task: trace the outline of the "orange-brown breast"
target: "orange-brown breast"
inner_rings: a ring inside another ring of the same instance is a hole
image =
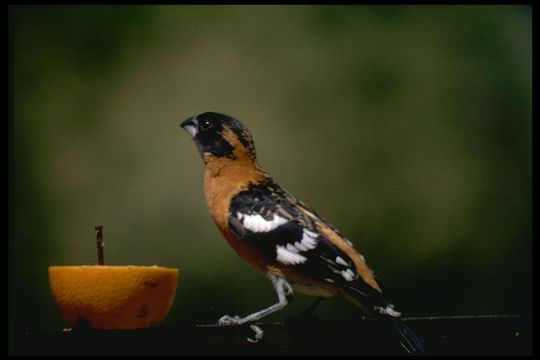
[[[246,161],[242,161],[237,159],[219,158],[212,158],[208,157],[206,160],[205,181],[205,195],[208,207],[212,216],[220,228],[226,228],[228,223],[228,212],[231,199],[240,192],[248,187],[250,183],[256,183],[260,181],[265,177],[264,172],[254,165]]]
[[[261,252],[256,249],[247,245],[241,241],[228,229],[223,228],[218,225],[218,227],[225,238],[229,244],[236,252],[241,258],[252,266],[261,271],[266,272],[268,271],[268,266],[264,256]]]
[[[247,188],[250,183],[256,183],[264,179],[266,175],[258,166],[255,159],[251,157],[249,152],[238,139],[236,134],[228,128],[225,127],[222,133],[223,138],[228,141],[233,148],[233,157],[216,157],[210,154],[204,154],[203,159],[205,166],[205,195],[209,209],[216,222],[220,228],[226,228],[228,223],[227,218],[230,200],[241,191]]]
[[[236,252],[245,260],[253,266],[263,271],[266,271],[266,267],[263,257],[261,253],[245,244],[238,239],[230,232],[228,224],[229,207],[231,199],[240,192],[248,187],[250,183],[254,184],[262,180],[266,177],[265,173],[260,169],[253,158],[249,157],[243,146],[238,140],[233,132],[229,129],[225,129],[223,135],[234,148],[233,154],[235,158],[220,157],[216,157],[209,155],[204,155],[203,159],[206,165],[204,186],[206,200],[210,213],[223,235]]]

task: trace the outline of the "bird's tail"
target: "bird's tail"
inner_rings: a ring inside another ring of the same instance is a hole
[[[426,354],[426,350],[422,342],[406,324],[398,317],[387,315],[383,315],[381,319],[390,324],[393,329],[395,334],[398,338],[398,340],[403,347],[408,353],[419,354]]]
[[[390,325],[393,334],[402,346],[408,353],[419,354],[426,354],[426,350],[422,342],[406,324],[400,319],[401,313],[395,310],[394,307],[385,300],[380,292],[365,284],[358,282],[353,286],[349,286],[343,294],[347,299],[361,308],[365,312],[373,314],[382,321]]]

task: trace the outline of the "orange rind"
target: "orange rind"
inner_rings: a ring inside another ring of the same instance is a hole
[[[84,266],[49,266],[49,282],[52,293],[58,308],[65,321],[72,326],[82,323],[86,323],[91,327],[97,329],[132,329],[149,327],[159,324],[166,316],[173,302],[176,291],[179,270],[175,268],[169,268],[154,266]]]

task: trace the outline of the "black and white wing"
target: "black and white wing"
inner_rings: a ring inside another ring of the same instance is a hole
[[[351,258],[319,231],[316,225],[316,221],[322,221],[316,213],[285,191],[269,178],[263,182],[251,185],[232,199],[228,216],[229,228],[245,245],[254,247],[265,256],[267,263],[280,267],[293,268],[295,273],[308,280],[320,281],[353,291],[366,298],[370,304],[381,306],[386,305],[380,293],[362,280]]]

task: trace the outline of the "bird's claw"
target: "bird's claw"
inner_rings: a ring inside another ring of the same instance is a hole
[[[252,343],[256,343],[262,339],[264,335],[264,331],[258,326],[253,324],[249,327],[255,332],[255,336],[254,339],[248,337],[247,340],[248,342]]]
[[[220,326],[225,326],[238,325],[242,324],[241,319],[239,316],[236,316],[232,317],[228,315],[224,315],[218,320],[217,325]]]
[[[234,316],[224,315],[218,320],[217,325],[220,326],[230,326],[239,325],[243,323],[241,318],[238,316]],[[257,343],[262,339],[264,335],[264,331],[257,325],[251,324],[250,327],[254,332],[254,338],[248,337],[247,341],[251,343]]]

